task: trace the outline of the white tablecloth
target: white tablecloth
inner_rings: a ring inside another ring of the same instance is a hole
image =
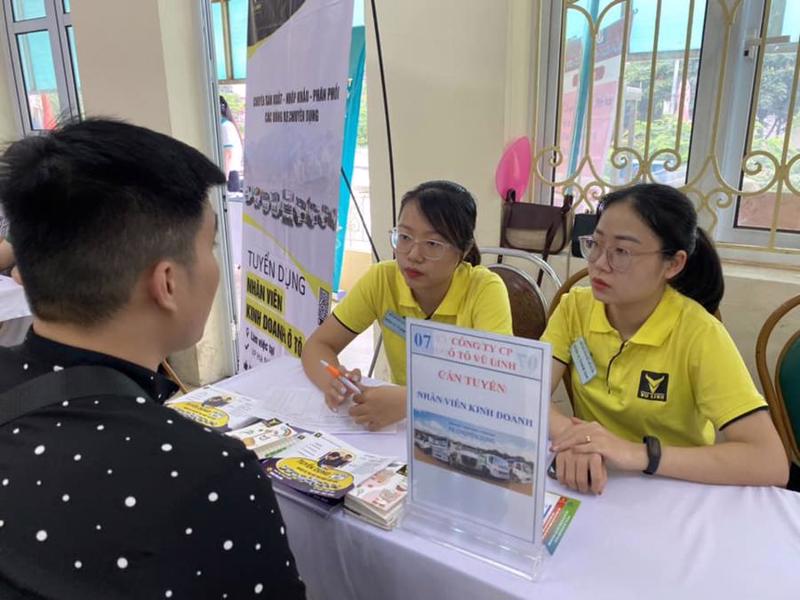
[[[597,498],[573,493],[549,480],[548,489],[578,497],[583,502],[554,556],[547,558],[539,580],[532,583],[400,529],[388,533],[341,512],[326,519],[286,498],[279,499],[294,554],[312,600],[528,599],[533,598],[575,600],[581,598],[618,600],[627,599],[800,599],[800,494],[774,488],[709,486],[640,475],[612,474],[605,493]],[[291,359],[282,359],[217,384],[222,387],[255,397],[268,386],[311,386]],[[354,435],[341,437],[364,450],[402,457],[406,456],[405,431],[390,435]]]

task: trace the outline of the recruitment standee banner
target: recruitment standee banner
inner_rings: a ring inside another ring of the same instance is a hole
[[[246,184],[243,233],[242,298],[239,357],[240,369],[247,369],[285,354],[299,356],[306,339],[328,314],[333,270],[349,54],[353,0],[250,0],[248,43],[245,161]]]

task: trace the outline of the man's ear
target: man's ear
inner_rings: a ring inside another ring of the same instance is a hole
[[[160,261],[152,268],[148,277],[146,288],[152,300],[161,308],[170,312],[176,312],[178,309],[178,304],[176,296],[177,288],[177,268],[174,262],[166,260]]]

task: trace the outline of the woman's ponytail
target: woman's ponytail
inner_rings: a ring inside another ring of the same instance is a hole
[[[696,242],[694,251],[689,254],[685,267],[670,283],[676,290],[700,303],[708,312],[713,314],[717,312],[724,293],[724,281],[721,262],[713,243],[705,231],[697,226],[696,233]]]
[[[481,255],[476,243],[473,241],[471,246],[469,250],[463,260],[473,266],[477,266],[481,264]]]

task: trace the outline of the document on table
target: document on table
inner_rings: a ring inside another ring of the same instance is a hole
[[[362,425],[356,424],[349,414],[349,409],[353,404],[352,400],[347,401],[335,412],[329,409],[325,403],[324,396],[320,391],[306,388],[274,388],[258,396],[256,410],[262,409],[270,415],[277,414],[289,423],[312,431],[322,431],[333,434],[382,433],[393,433],[397,431],[396,425],[391,425],[376,432],[370,432]]]

